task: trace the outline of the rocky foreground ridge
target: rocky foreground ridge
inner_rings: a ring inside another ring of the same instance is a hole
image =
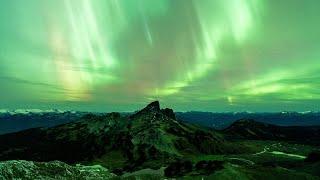
[[[45,179],[48,180],[65,179],[90,180],[109,179],[116,176],[105,168],[101,166],[97,165],[93,166],[85,166],[79,165],[75,166],[71,166],[65,163],[59,161],[47,162],[36,162],[20,160],[13,160],[11,161],[0,162],[0,179],[12,179],[35,180],[41,180]]]

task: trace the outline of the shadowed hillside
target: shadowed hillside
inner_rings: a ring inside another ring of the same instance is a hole
[[[299,142],[303,141],[303,143],[316,143],[320,141],[320,126],[286,126],[278,126],[270,124],[259,122],[253,120],[249,120],[243,119],[244,120],[239,120],[235,122],[223,131],[226,137],[230,139],[241,139],[264,140],[276,140],[295,141]]]
[[[223,139],[220,134],[212,130],[198,127],[178,121],[171,109],[161,109],[158,101],[150,103],[147,107],[132,115],[121,118],[120,113],[111,113],[104,116],[99,116],[91,114],[84,115],[80,121],[65,124],[51,128],[37,128],[0,136],[0,159],[5,160],[20,159],[38,161],[45,161],[60,160],[69,163],[85,162],[83,163],[98,162],[107,167],[122,171],[122,169],[131,170],[146,166],[150,167],[159,168],[165,164],[181,158],[188,154],[223,154],[240,152],[241,150],[233,147]]]

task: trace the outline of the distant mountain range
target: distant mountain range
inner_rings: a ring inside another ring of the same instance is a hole
[[[239,120],[235,122],[231,125],[222,131],[227,139],[238,139],[261,140],[276,140],[302,142],[305,144],[311,143],[316,144],[320,142],[320,126],[278,126],[266,123],[259,122],[252,120],[242,119],[244,120]]]
[[[17,110],[0,110],[0,134],[10,133],[11,132],[15,132],[31,128],[42,127],[50,127],[78,120],[86,113],[73,111],[50,110],[24,109]]]
[[[320,125],[320,112],[306,111],[308,112],[286,112],[288,111],[280,112],[268,112],[262,113],[240,112],[228,112],[224,113],[202,112],[193,111],[189,112],[177,112],[176,117],[186,122],[194,123],[200,125],[217,129],[223,129],[229,126],[234,122],[241,119],[253,119],[256,121],[282,126],[311,126]]]
[[[320,125],[320,113],[311,111],[305,112],[289,112],[267,113],[236,112],[223,113],[203,112],[192,111],[190,112],[175,112],[176,118],[182,121],[216,129],[223,129],[229,126],[234,122],[240,119],[253,119],[256,121],[282,126],[311,126]],[[84,115],[88,112],[66,111],[55,109],[48,110],[32,109],[20,109],[14,110],[0,109],[0,134],[15,132],[31,128],[42,127],[51,127],[62,124],[79,120]],[[130,115],[135,113],[121,113],[121,116]],[[108,113],[93,113],[97,115],[104,115]]]
[[[0,114],[8,114],[12,115],[19,114],[36,114],[53,113],[63,113],[67,112],[76,113],[76,111],[65,111],[57,109],[42,110],[40,109],[17,109],[13,110],[5,109],[0,109]]]

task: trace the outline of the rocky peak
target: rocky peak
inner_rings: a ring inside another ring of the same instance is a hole
[[[149,104],[144,108],[137,113],[137,114],[151,112],[160,112],[160,105],[159,101],[156,101],[152,102]]]
[[[154,101],[149,104],[144,108],[135,114],[130,117],[132,118],[136,117],[142,114],[144,114],[155,113],[159,115],[161,114],[171,119],[177,120],[176,119],[175,114],[173,110],[168,108],[162,109],[160,109],[160,105],[159,101]]]
[[[160,109],[160,105],[159,101],[155,101],[153,102],[152,102],[146,106],[146,107],[134,114],[129,117],[132,118],[133,118],[138,116],[142,114],[152,113],[156,112],[157,113],[161,111]]]
[[[168,117],[172,119],[176,120],[175,114],[173,110],[168,108],[164,108],[166,109],[162,109],[161,112]]]
[[[152,102],[145,107],[142,111],[160,111],[160,105],[159,101],[155,101],[153,102]]]

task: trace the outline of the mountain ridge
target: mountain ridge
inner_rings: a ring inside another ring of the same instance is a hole
[[[75,163],[80,162],[89,163],[96,160],[109,168],[114,154],[122,157],[118,167],[123,169],[130,170],[136,169],[147,164],[156,168],[161,164],[165,164],[180,158],[189,153],[198,154],[220,154],[228,152],[235,152],[240,151],[231,148],[221,135],[217,132],[187,124],[176,120],[171,109],[165,109],[161,110],[159,102],[157,101],[151,103],[141,110],[132,115],[121,117],[119,113],[111,113],[104,115],[87,114],[78,121],[65,124],[50,128],[37,128],[0,136],[0,160],[23,159],[23,160],[44,161],[59,160],[69,163]],[[159,161],[159,164],[150,164],[154,161]]]
[[[261,122],[256,121],[252,119],[242,119],[237,121],[236,121],[222,131],[227,137],[232,138],[244,139],[261,140],[276,140],[299,141],[303,141],[312,143],[313,142],[320,142],[320,126],[279,126],[267,123]]]

